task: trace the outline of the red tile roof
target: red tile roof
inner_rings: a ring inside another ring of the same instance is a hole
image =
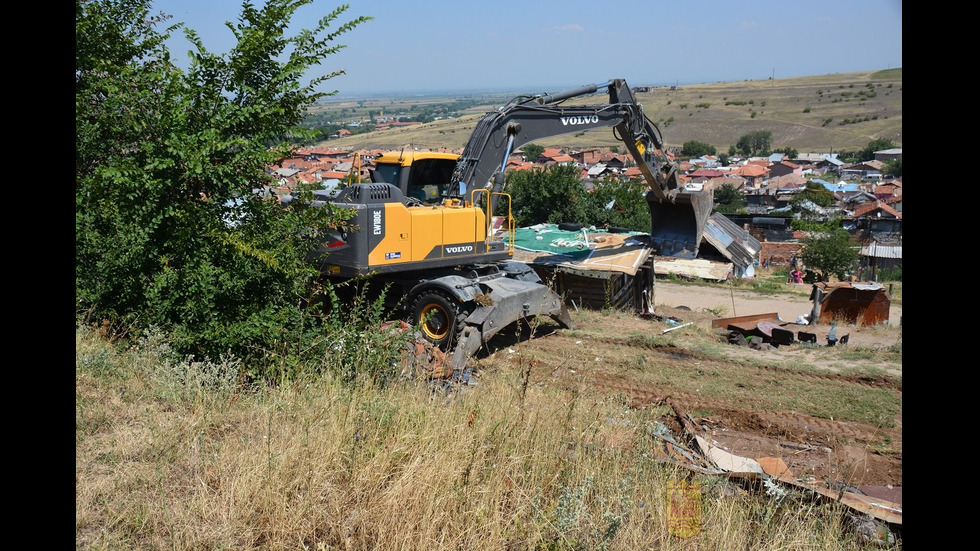
[[[902,214],[890,206],[878,201],[876,201],[856,206],[854,210],[854,217],[860,217],[869,216],[879,210],[889,214],[893,217],[900,220],[902,219]]]
[[[726,175],[726,173],[722,171],[714,169],[699,169],[688,175],[692,178],[715,178],[722,177]]]
[[[757,165],[746,165],[738,168],[734,173],[748,178],[758,177],[763,176],[768,173],[768,168]]]

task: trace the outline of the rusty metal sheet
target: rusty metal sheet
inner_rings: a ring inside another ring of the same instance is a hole
[[[762,457],[756,459],[766,474],[778,478],[784,478],[792,480],[795,476],[782,458],[776,457]]]
[[[889,323],[890,299],[883,286],[877,283],[853,283],[849,282],[831,283],[815,283],[809,299],[815,302],[814,309],[820,309],[816,324],[829,324],[833,322],[839,322],[861,326],[885,325]]]
[[[756,325],[756,329],[760,332],[765,336],[771,338],[772,334],[774,328],[780,328],[783,323],[778,323],[770,321],[759,321]]]
[[[868,514],[879,520],[898,525],[902,525],[902,505],[894,502],[872,496],[858,494],[858,493],[828,488],[824,486],[815,484],[809,484],[796,480],[792,480],[780,477],[780,481],[802,489],[810,490],[824,497],[836,500],[857,511]]]
[[[732,329],[737,329],[745,331],[753,331],[757,326],[758,322],[762,321],[779,322],[779,316],[778,312],[772,312],[768,313],[754,314],[742,316],[714,319],[711,323],[711,328]]]
[[[879,496],[863,495],[859,493],[829,488],[821,483],[807,483],[796,478],[788,468],[783,460],[779,458],[765,457],[757,460],[766,473],[781,482],[803,489],[814,492],[824,497],[836,500],[853,509],[870,515],[879,520],[898,525],[902,525],[902,503],[887,500]]]

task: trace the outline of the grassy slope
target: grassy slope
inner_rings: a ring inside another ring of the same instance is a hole
[[[878,549],[860,543],[844,523],[846,510],[816,503],[801,493],[779,502],[716,477],[696,477],[703,508],[697,536],[683,544],[668,532],[667,497],[677,482],[698,476],[660,460],[661,440],[653,437],[669,407],[631,408],[620,395],[529,383],[534,357],[514,354],[515,368],[490,370],[477,387],[446,395],[407,381],[385,390],[362,385],[344,388],[328,376],[246,391],[237,387],[234,365],[168,361],[158,334],[131,348],[111,344],[91,330],[76,325],[76,549],[379,549],[623,549],[678,548],[723,550]],[[765,376],[777,388],[793,376],[791,371],[773,370]],[[668,370],[652,365],[642,368],[676,378]],[[812,394],[813,387],[792,390]]]
[[[672,92],[667,86],[636,94],[648,117],[661,129],[666,145],[679,147],[691,140],[711,144],[722,154],[741,137],[753,131],[766,130],[772,131],[774,148],[791,147],[803,153],[862,149],[875,139],[884,138],[902,146],[902,68],[895,69],[758,81],[724,82],[682,86]],[[378,148],[389,150],[408,146],[423,148],[463,148],[480,116],[498,104],[490,104],[458,119],[439,121],[411,128],[386,131],[328,141],[322,144],[345,149]],[[621,145],[609,129],[580,134],[570,134],[541,141],[539,145],[570,148],[607,147]],[[379,99],[373,100],[375,108],[399,103],[419,103],[417,99]],[[605,95],[576,99],[579,103],[595,103],[605,101]],[[861,121],[853,124],[840,124],[846,120]],[[533,93],[539,91],[525,90],[520,93]]]

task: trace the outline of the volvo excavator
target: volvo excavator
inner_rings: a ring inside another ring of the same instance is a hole
[[[546,315],[565,328],[575,328],[562,297],[547,286],[529,265],[513,260],[515,225],[510,197],[505,191],[505,166],[511,154],[525,144],[553,136],[610,126],[634,159],[650,188],[646,195],[652,221],[650,244],[661,255],[695,258],[713,201],[710,191],[688,191],[678,181],[677,166],[666,157],[658,128],[649,120],[624,79],[615,79],[558,93],[520,96],[484,115],[476,125],[462,154],[408,151],[387,153],[376,159],[370,182],[353,184],[343,188],[330,200],[353,214],[347,223],[360,231],[330,231],[313,259],[326,279],[340,282],[369,275],[370,280],[391,287],[388,297],[397,297],[405,320],[420,328],[425,338],[448,353],[451,367],[459,368],[494,335],[515,322]],[[592,95],[602,89],[608,90],[608,101],[594,104],[565,104],[568,99]]]

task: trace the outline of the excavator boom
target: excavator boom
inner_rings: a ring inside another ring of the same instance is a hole
[[[623,79],[614,79],[604,83],[588,85],[564,92],[521,97],[483,116],[476,126],[458,162],[450,187],[452,191],[477,188],[491,188],[498,193],[504,188],[504,166],[511,153],[525,144],[544,138],[575,132],[582,132],[603,127],[612,127],[635,161],[650,188],[646,197],[652,218],[651,243],[662,255],[693,258],[697,255],[705,223],[714,205],[711,191],[688,191],[679,183],[676,164],[666,157],[659,130],[646,116],[641,105]],[[608,89],[609,99],[608,103],[564,105],[565,100],[595,93],[602,88]]]

